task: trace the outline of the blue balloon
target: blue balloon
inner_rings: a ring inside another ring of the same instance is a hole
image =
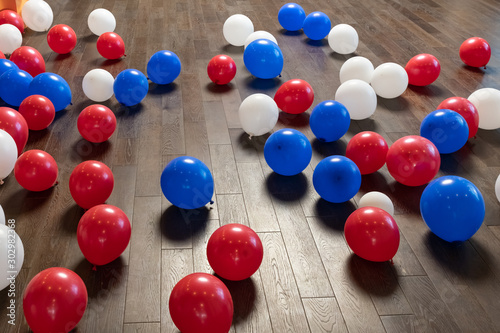
[[[1,75],[7,71],[10,70],[15,69],[19,69],[17,65],[13,62],[7,59],[0,59],[0,75]]]
[[[152,56],[148,62],[147,67],[147,75],[151,81],[157,84],[168,84],[174,81],[179,75],[181,71],[181,63],[179,57],[174,53],[170,51],[164,50],[157,52]]]
[[[349,200],[356,195],[360,188],[361,184],[361,175],[358,167],[353,161],[346,157],[338,155],[333,155],[322,160],[316,167],[313,174],[313,184],[316,191],[324,200],[335,203],[341,203]]]
[[[289,176],[295,175],[300,173],[307,167],[311,160],[312,154],[311,144],[305,135],[294,129],[281,129],[270,136],[267,140],[264,147],[264,156],[267,163],[272,170],[280,175]]]
[[[126,69],[118,74],[114,82],[113,88],[115,96],[119,103],[123,104],[126,106],[132,106],[140,103],[144,99],[147,94],[149,87],[148,81],[146,77],[143,73],[138,70],[134,69]]]
[[[445,176],[434,180],[426,187],[422,194],[420,201],[420,208],[422,217],[432,232],[444,240],[449,242],[458,241],[465,241],[472,237],[481,226],[485,216],[485,205],[483,197],[481,193],[475,185],[466,179],[456,176]]]
[[[287,3],[280,8],[278,15],[278,20],[282,27],[287,30],[292,31],[296,31],[301,29],[303,25],[304,21],[306,17],[304,9],[299,5],[295,3]]]
[[[310,127],[313,133],[320,141],[327,142],[335,141],[339,139],[348,131],[350,124],[350,116],[346,107],[342,104],[336,101],[328,100],[320,103],[314,108],[310,116],[309,123],[310,121]]]
[[[214,183],[212,175],[209,169],[203,162],[196,158],[187,156],[183,156],[174,159],[166,166],[161,175],[161,189],[166,198],[175,206],[185,209],[196,209],[204,206],[212,200],[214,189]]]
[[[265,79],[270,79],[280,75],[283,68],[283,56],[281,51],[277,44],[267,39],[259,39],[252,42],[245,48],[243,57],[245,65],[252,75],[258,78]]]
[[[325,13],[317,11],[318,12],[313,12],[308,15],[307,16],[304,21],[303,26],[304,33],[312,40],[320,40],[326,37],[329,33],[331,29],[331,22],[329,18]]]
[[[457,112],[447,109],[443,109],[434,111],[426,116],[421,123],[420,131],[420,135],[431,141],[437,148],[441,154],[446,154],[455,152],[463,147],[468,140],[469,130],[466,120]]]
[[[24,99],[29,96],[28,92],[31,81],[32,82],[33,78],[30,74],[22,70],[16,69],[12,69],[7,71],[0,76],[0,97],[7,103],[13,106],[19,106]]]
[[[67,82],[60,76],[56,74],[47,72],[36,75],[33,79],[29,87],[29,95],[36,95],[34,94],[42,95],[48,98],[53,104],[56,112],[62,110],[68,106],[71,102],[72,96],[71,90]]]

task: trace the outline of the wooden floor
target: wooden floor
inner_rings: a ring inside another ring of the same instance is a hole
[[[240,126],[237,109],[244,98],[258,92],[273,96],[280,84],[296,77],[310,82],[315,92],[315,104],[333,98],[339,83],[339,69],[348,56],[333,54],[326,41],[312,42],[303,34],[283,31],[276,17],[284,1],[266,0],[47,0],[54,10],[54,22],[72,25],[80,40],[71,55],[55,55],[46,44],[46,33],[25,32],[23,44],[37,48],[46,60],[47,70],[62,75],[72,87],[73,105],[60,112],[48,130],[30,133],[27,149],[42,149],[53,155],[59,166],[59,185],[48,191],[33,194],[21,188],[11,175],[0,189],[0,201],[8,219],[14,219],[25,248],[25,262],[17,281],[17,315],[15,327],[7,324],[6,310],[9,300],[6,290],[0,292],[0,332],[29,332],[21,307],[21,291],[35,274],[51,266],[67,267],[80,274],[90,293],[87,311],[75,332],[125,332],[158,333],[177,332],[168,313],[168,297],[175,283],[190,272],[211,272],[205,253],[207,238],[221,225],[236,222],[246,224],[260,234],[266,252],[260,270],[249,280],[227,283],[236,306],[231,332],[365,332],[500,332],[500,206],[494,195],[494,182],[500,171],[500,131],[481,131],[458,152],[442,156],[441,174],[459,175],[473,181],[483,193],[487,208],[484,226],[467,242],[451,245],[431,234],[419,214],[419,199],[424,187],[409,187],[396,183],[385,167],[375,174],[363,176],[360,192],[351,202],[333,205],[319,198],[312,186],[312,172],[319,161],[328,155],[345,153],[346,144],[353,135],[364,130],[378,131],[390,144],[402,136],[419,133],[420,121],[448,96],[468,96],[477,89],[485,87],[500,89],[500,8],[498,0],[379,0],[375,1],[307,0],[300,2],[306,12],[324,11],[334,24],[345,23],[355,26],[361,40],[356,54],[369,58],[375,66],[387,61],[403,65],[418,53],[431,53],[441,61],[442,73],[434,85],[422,88],[410,87],[401,97],[391,100],[379,99],[377,110],[369,120],[353,121],[347,134],[339,141],[326,144],[315,139],[308,125],[308,113],[296,116],[281,114],[276,128],[295,127],[311,139],[314,154],[310,165],[300,176],[284,177],[274,174],[263,159],[263,147],[267,136],[249,139]],[[93,159],[102,161],[112,168],[116,185],[108,203],[122,208],[133,222],[131,245],[119,259],[93,272],[80,251],[76,239],[77,222],[84,212],[70,197],[68,182],[70,173],[79,162]],[[75,122],[81,109],[93,103],[84,96],[81,86],[82,78],[90,69],[103,68],[115,75],[128,67],[145,71],[149,56],[163,48],[175,52],[183,62],[181,76],[172,84],[163,87],[151,84],[149,94],[140,105],[130,108],[121,107],[114,98],[104,104],[112,108],[118,118],[118,129],[108,142],[93,145],[80,138]],[[384,192],[393,199],[402,242],[393,263],[369,263],[352,254],[345,241],[342,227],[364,193],[374,190]],[[243,48],[229,46],[222,36],[222,26],[227,17],[240,12],[252,19],[256,30],[267,30],[275,36],[284,55],[285,64],[281,78],[262,80],[252,77],[243,65]],[[215,179],[214,206],[188,212],[175,208],[162,196],[159,178],[165,164],[181,154],[197,157],[208,165]],[[117,19],[116,32],[124,38],[127,56],[119,61],[108,61],[98,55],[95,37],[87,27],[87,15],[99,6],[111,10]],[[463,40],[478,35],[488,40],[494,53],[486,71],[464,67],[457,53]],[[219,88],[210,82],[205,69],[211,57],[223,53],[234,58],[239,72],[231,84]]]

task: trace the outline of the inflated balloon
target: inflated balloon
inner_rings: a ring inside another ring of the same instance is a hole
[[[22,268],[24,260],[24,247],[21,239],[16,232],[7,225],[0,223],[0,291],[10,286],[15,290],[15,278]],[[0,213],[3,214],[3,209]],[[15,256],[12,255],[14,252]]]
[[[113,96],[113,85],[115,80],[111,73],[103,69],[93,69],[88,72],[84,77],[82,82],[82,86],[84,94],[91,100],[97,102],[102,102],[107,100]]]
[[[405,67],[409,80],[409,84],[417,86],[425,86],[430,84],[434,82],[439,76],[441,68],[440,64],[437,58],[430,54],[420,54],[415,56],[409,60]]]
[[[455,152],[464,146],[469,136],[469,132],[467,123],[461,115],[454,111],[446,109],[442,109],[434,111],[426,116],[421,123],[420,131],[420,135],[430,140],[436,147],[441,154],[446,154]]]
[[[5,54],[10,54],[17,48],[21,47],[22,41],[22,37],[21,33],[17,27],[11,24],[2,24],[0,27],[0,51]]]
[[[437,109],[448,109],[454,111],[458,113],[466,120],[469,130],[469,134],[468,138],[471,138],[475,136],[477,132],[479,123],[479,116],[478,112],[476,108],[470,101],[465,98],[461,97],[451,97],[446,99],[438,105]]]
[[[267,39],[259,39],[250,43],[245,49],[243,57],[245,65],[251,74],[258,78],[265,79],[271,79],[279,76],[283,68],[283,55],[277,44]]]
[[[6,59],[0,59],[0,75],[1,75],[7,71],[11,70],[12,69],[19,69],[17,65],[11,61]]]
[[[28,90],[33,78],[30,74],[25,71],[17,69],[13,69],[6,72],[0,76],[0,97],[7,103],[14,106],[19,106],[24,99],[29,95]]]
[[[316,191],[324,200],[335,203],[341,203],[349,200],[356,195],[360,188],[361,182],[361,175],[359,169],[353,161],[343,156],[337,155],[327,157],[319,162],[314,171],[313,176],[313,184]]]
[[[373,88],[367,82],[357,79],[353,79],[342,83],[335,93],[335,100],[339,102],[345,106],[349,112],[351,120],[360,120],[368,118],[375,112],[377,105],[377,97]]]
[[[354,79],[358,79],[370,83],[372,78],[374,67],[370,60],[364,57],[359,56],[355,56],[345,61],[340,70],[339,77],[340,75],[340,82],[343,83],[349,80]]]
[[[16,162],[14,169],[14,174],[16,179],[21,186],[29,191],[33,191],[37,192],[46,190],[53,186],[56,183],[58,174],[58,167],[56,162],[52,156],[44,151],[35,149],[33,150],[28,150],[21,155]]]
[[[103,8],[99,8],[94,10],[89,14],[87,22],[89,28],[95,35],[99,36],[107,32],[113,32],[116,27],[116,20],[113,14],[108,10]]]
[[[422,217],[432,232],[439,237],[449,242],[458,241],[465,241],[472,237],[481,226],[485,216],[485,203],[482,195],[478,188],[471,182],[461,177],[455,176],[444,176],[435,180],[428,185],[423,192],[420,201],[420,208]]]
[[[253,94],[244,99],[239,108],[239,117],[243,130],[251,136],[259,136],[269,132],[273,129],[277,122],[279,115],[278,107],[274,99],[265,94],[257,93],[258,94]]]
[[[496,180],[495,185],[495,192],[497,200],[500,202],[500,175],[499,175]]]
[[[157,84],[168,84],[174,81],[179,75],[181,71],[181,63],[179,57],[173,52],[167,50],[163,50],[157,52],[152,56],[148,62],[147,67],[147,74],[151,81]]]
[[[369,131],[365,131],[359,133],[352,137],[347,146],[345,156],[352,160],[358,167],[362,175],[373,173],[382,168],[386,161],[387,152],[389,148],[384,138],[380,134]]]
[[[34,78],[30,85],[29,90],[29,95],[42,95],[50,99],[54,106],[56,112],[62,110],[68,106],[71,102],[72,96],[71,90],[67,82],[60,75],[53,73],[47,72],[38,75]]]
[[[254,32],[254,26],[250,18],[244,15],[240,14],[236,14],[229,17],[225,22],[223,26],[223,33],[224,37],[228,43],[234,46],[241,46],[245,45],[245,42],[249,35]]]
[[[257,233],[250,228],[241,224],[234,223],[227,224],[217,229],[211,236],[207,244],[207,257],[210,265],[216,274],[225,279],[233,281],[238,281],[246,279],[252,276],[259,268],[263,258],[263,245]]]
[[[310,163],[312,155],[312,150],[310,142],[304,134],[294,129],[282,129],[273,133],[266,141],[264,148],[264,156],[267,163],[273,171],[281,175],[290,176],[298,174],[304,170]]]
[[[114,185],[114,177],[109,167],[102,163],[97,161],[90,160],[81,163],[75,167],[70,176],[69,183],[70,193],[77,204],[84,209],[88,209],[92,207],[103,203],[108,199],[112,192]]]
[[[394,206],[391,200],[388,196],[383,193],[374,191],[364,194],[360,199],[358,204],[359,208],[368,207],[376,207],[382,209],[388,213],[392,216],[394,215]]]
[[[266,31],[259,30],[252,33],[248,36],[245,42],[244,48],[245,46],[245,48],[252,42],[259,39],[266,39],[270,40],[276,44],[278,44],[278,43],[275,37],[270,33]]]
[[[482,38],[478,37],[472,37],[463,42],[459,50],[459,54],[462,61],[467,65],[473,67],[485,67],[489,61],[491,57],[491,50],[490,46],[488,42]]]
[[[87,107],[81,112],[78,118],[77,123],[78,130],[84,139],[94,143],[100,143],[109,139],[116,129],[116,118],[113,112],[107,107],[99,104],[95,104]]]
[[[29,326],[33,332],[40,332],[44,333],[53,332],[68,333],[76,326],[83,316],[88,302],[88,296],[85,284],[81,278],[74,272],[68,269],[60,267],[51,267],[40,272],[29,282],[24,291],[23,298],[23,305],[24,315]],[[36,2],[31,0],[28,2]]]
[[[19,112],[25,119],[29,129],[32,130],[42,130],[47,128],[53,121],[55,117],[55,111],[54,107],[52,103],[49,99],[44,96],[40,95],[32,95],[25,98],[19,107]]]
[[[118,59],[125,55],[125,45],[123,39],[117,34],[113,32],[106,32],[101,34],[98,39],[96,44],[98,52],[102,56],[107,59]]]
[[[0,51],[0,59],[6,59],[5,55]]]
[[[7,177],[12,171],[15,165],[18,155],[16,143],[9,133],[1,129],[0,130],[0,156],[3,156],[0,160],[0,184],[3,184],[3,179]]]
[[[11,10],[4,9],[0,11],[0,25],[6,24],[10,24],[13,25],[18,28],[21,33],[24,33],[24,22],[20,15],[16,12],[12,10]]]
[[[135,69],[126,69],[118,74],[115,80],[113,85],[113,89],[115,96],[119,103],[123,104],[126,106],[132,106],[138,104],[146,97],[149,87],[148,81],[145,75],[141,72]]]
[[[426,184],[434,178],[439,170],[441,161],[439,152],[435,145],[427,139],[420,136],[416,136],[412,135],[403,137],[394,142],[388,150],[386,162],[388,170],[395,179],[402,184],[409,186],[420,186]]]
[[[233,303],[231,295],[225,284],[216,277],[212,275],[204,273],[193,273],[181,279],[173,288],[169,298],[169,310],[172,320],[180,332],[186,333],[205,332],[210,333],[227,332],[230,330],[233,316]]]
[[[230,57],[226,55],[217,55],[210,60],[207,66],[207,73],[211,81],[219,85],[224,85],[228,83],[235,77],[237,69],[234,60]]]
[[[53,11],[48,3],[42,0],[38,0],[36,1],[27,1],[22,8],[22,17],[27,27],[34,31],[39,32],[48,31],[53,21]]]
[[[395,98],[403,94],[407,88],[408,84],[408,75],[403,67],[398,64],[389,62],[380,65],[373,71],[372,75],[371,84],[376,94],[381,97],[390,99],[391,98]]]
[[[359,39],[357,32],[353,26],[346,24],[338,24],[332,28],[328,35],[328,42],[331,49],[335,52],[341,54],[349,54],[355,52],[358,47]]]
[[[10,60],[16,64],[18,68],[27,72],[34,77],[40,74],[45,72],[46,68],[45,62],[42,56],[39,51],[32,47],[27,46],[23,46],[18,48],[14,51],[10,57]]]
[[[83,254],[88,261],[94,265],[106,265],[119,257],[127,247],[129,243],[131,235],[131,224],[126,214],[120,208],[110,205],[102,204],[90,208],[80,219],[77,230],[77,236],[78,244]]]
[[[306,15],[304,9],[299,5],[295,3],[287,3],[281,7],[278,13],[278,20],[281,26],[285,29],[289,31],[297,31],[302,29],[303,25]]]
[[[478,127],[485,130],[491,130],[500,128],[500,90],[492,88],[483,88],[477,90],[470,95],[467,99],[476,107],[479,117],[479,122]]]
[[[320,40],[326,37],[329,33],[331,29],[331,22],[329,18],[326,14],[322,12],[317,11],[309,14],[305,19],[303,23],[303,30],[309,39],[314,40]]]
[[[76,45],[77,41],[77,37],[75,32],[70,26],[62,24],[58,24],[50,29],[47,35],[47,41],[50,48],[55,52],[60,54],[64,54],[68,53],[72,51]]]
[[[314,108],[310,116],[309,121],[311,130],[318,140],[325,142],[331,142],[340,139],[348,131],[350,124],[350,116],[348,110],[340,103],[332,100],[328,100],[320,103]]]
[[[309,83],[300,79],[292,79],[282,84],[276,92],[274,98],[278,106],[278,108],[287,113],[294,114],[299,114],[307,111],[314,101],[314,91]]]
[[[21,154],[26,144],[28,139],[29,131],[27,123],[23,116],[18,112],[8,107],[0,107],[0,128],[8,133],[13,139],[17,147],[18,155]]]
[[[360,257],[369,261],[380,262],[391,260],[395,255],[399,247],[400,239],[399,229],[394,219],[389,213],[382,209],[375,207],[365,207],[358,209],[351,214],[346,221],[344,229],[345,237],[346,241],[353,252]]]

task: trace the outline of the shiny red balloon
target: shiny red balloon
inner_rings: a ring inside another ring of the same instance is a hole
[[[259,236],[250,228],[241,224],[227,224],[217,229],[211,236],[207,245],[207,255],[209,263],[215,273],[225,279],[236,281],[247,279],[257,271],[263,259],[263,247]]]
[[[439,76],[441,68],[440,64],[437,58],[430,54],[419,54],[410,59],[406,65],[405,69],[408,75],[409,84],[417,86],[425,86],[430,84],[434,82]]]
[[[23,295],[23,305],[24,315],[31,330],[37,333],[70,332],[76,326],[83,316],[87,306],[88,298],[87,289],[82,279],[75,273],[69,269],[58,267],[53,267],[44,270],[37,274],[28,284]]]
[[[374,207],[363,207],[353,212],[346,221],[344,230],[347,243],[353,252],[360,257],[370,261],[381,262],[391,260],[397,252],[400,241],[400,235],[398,227],[395,221],[391,215],[382,209]]]
[[[116,118],[113,112],[106,106],[95,104],[96,105],[91,105],[85,108],[80,114],[77,121],[77,126],[82,137],[91,142],[98,143],[108,140],[114,132],[116,128]]]
[[[34,77],[37,75],[46,71],[45,62],[42,56],[39,51],[32,47],[26,46],[22,46],[14,50],[9,59],[17,65],[19,69],[23,70],[27,72]]]
[[[56,162],[51,155],[44,151],[34,149],[36,150],[29,150],[23,153],[17,160],[15,164],[14,171],[15,178],[22,187],[30,191],[43,191],[48,189],[53,186],[56,182],[58,174],[58,167]]]
[[[486,66],[489,61],[491,57],[491,50],[490,46],[488,42],[482,38],[478,37],[472,37],[463,42],[459,50],[459,54],[462,61],[467,65],[473,67],[481,67]]]
[[[76,45],[77,41],[77,37],[75,32],[72,28],[67,25],[63,24],[59,24],[52,27],[49,31],[47,35],[47,41],[50,48],[55,52],[60,54],[64,54],[68,53],[72,51]]]
[[[380,169],[386,163],[386,156],[389,148],[384,138],[377,133],[369,131],[361,132],[352,137],[347,146],[345,156],[352,160],[358,167],[362,175],[373,173]]]
[[[10,134],[16,143],[18,151],[18,156],[21,154],[26,144],[28,139],[29,131],[27,123],[23,116],[20,113],[13,109],[8,107],[0,107],[0,129],[4,130]]]
[[[207,72],[209,77],[211,81],[218,85],[224,85],[228,83],[235,77],[237,69],[234,60],[230,57],[226,55],[217,55],[210,60],[207,67]]]
[[[439,104],[437,110],[446,109],[452,110],[458,113],[463,116],[467,123],[469,130],[469,139],[475,136],[478,130],[479,120],[479,116],[478,112],[476,108],[468,99],[461,97],[450,97]]]
[[[274,99],[277,104],[278,108],[287,113],[294,114],[299,114],[305,112],[312,104],[314,100],[314,92],[310,84],[303,80],[299,79],[294,79],[286,82],[279,87],[275,94]]]
[[[426,184],[434,178],[439,170],[441,161],[439,152],[434,144],[427,139],[420,136],[416,136],[412,135],[403,137],[394,142],[388,150],[386,162],[388,170],[393,177],[399,182],[408,186],[420,186]]]
[[[91,160],[83,162],[76,166],[70,176],[69,183],[70,193],[77,204],[84,209],[88,209],[92,207],[103,203],[108,199],[112,192],[114,185],[114,178],[112,173],[108,166],[100,162]]]
[[[5,55],[0,51],[0,59],[6,59]]]
[[[0,11],[0,25],[5,24],[9,24],[13,25],[18,28],[21,33],[24,33],[24,22],[21,16],[16,12],[12,10],[8,10],[6,9]]]
[[[31,95],[26,98],[19,106],[19,112],[25,119],[30,130],[42,130],[47,128],[53,121],[55,117],[55,109],[51,101],[47,97],[40,95]]]
[[[180,280],[174,287],[170,295],[169,304],[169,309],[172,320],[178,329],[183,333],[217,333],[228,332],[231,326],[233,315],[233,303],[231,295],[224,283],[214,276],[206,273],[193,273]]]
[[[97,44],[97,49],[101,56],[108,59],[118,59],[125,55],[125,45],[123,39],[117,34],[113,32],[105,32],[98,37]]]
[[[80,219],[77,230],[77,238],[80,249],[87,260],[94,265],[104,265],[109,263],[118,258],[126,248],[129,243],[131,235],[131,224],[125,213],[117,207],[110,205],[102,204],[90,208]]]

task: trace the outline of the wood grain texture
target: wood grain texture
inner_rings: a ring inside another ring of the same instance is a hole
[[[159,323],[137,323],[133,324],[125,324],[123,328],[123,332],[126,333],[159,333],[161,332]]]
[[[334,297],[330,298],[303,298],[303,302],[311,332],[339,332],[337,333],[348,332],[343,319],[342,314]]]

